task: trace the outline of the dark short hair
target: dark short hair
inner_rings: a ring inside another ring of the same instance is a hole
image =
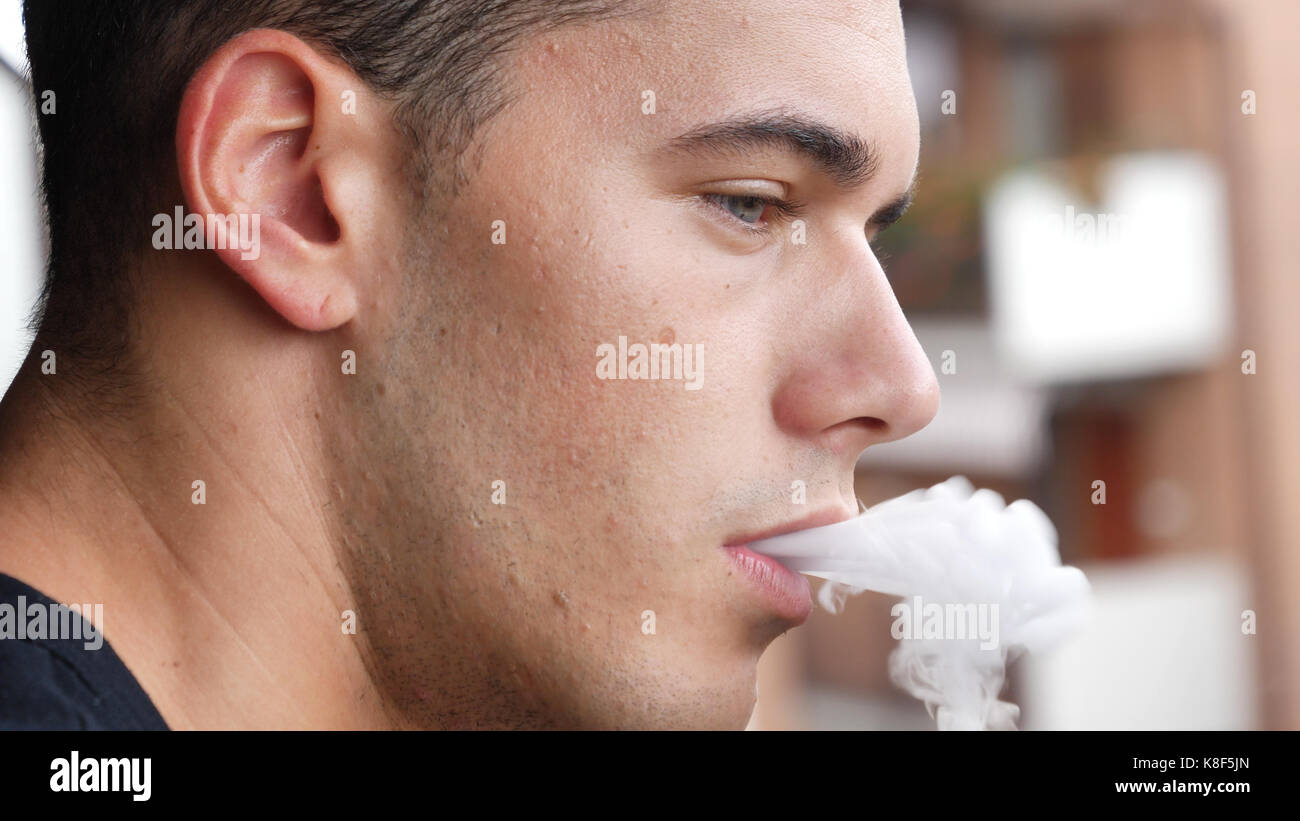
[[[424,182],[453,166],[448,186],[453,194],[461,182],[461,153],[477,129],[508,103],[500,76],[500,56],[522,36],[575,23],[605,19],[634,11],[627,0],[97,0],[91,4],[64,0],[25,0],[23,14],[42,149],[42,182],[51,253],[45,287],[34,324],[44,338],[99,364],[115,361],[125,348],[132,296],[127,272],[131,259],[150,246],[151,214],[169,212],[176,202],[165,202],[176,175],[174,135],[181,96],[190,78],[219,46],[243,31],[268,27],[285,31],[346,62],[373,91],[395,103],[395,124],[412,144],[410,174]],[[55,92],[55,114],[38,113],[45,91]]]

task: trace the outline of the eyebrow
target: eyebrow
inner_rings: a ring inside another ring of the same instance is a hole
[[[878,153],[870,144],[857,136],[810,117],[783,111],[767,111],[738,116],[696,127],[670,140],[667,145],[669,151],[700,155],[740,155],[758,148],[775,147],[803,157],[825,174],[842,190],[851,191],[862,187],[874,177],[878,167]],[[876,212],[868,222],[881,229],[898,220],[911,203],[915,184],[915,179],[906,192]]]

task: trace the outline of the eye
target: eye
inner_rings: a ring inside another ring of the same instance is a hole
[[[757,224],[765,209],[772,203],[771,199],[750,195],[741,196],[733,195],[710,194],[705,196],[723,209],[729,212],[738,219],[749,224]]]
[[[703,200],[715,208],[725,212],[741,224],[742,228],[756,232],[766,231],[772,222],[779,221],[795,215],[799,212],[799,206],[776,198],[747,194],[742,195],[709,193],[701,195]]]

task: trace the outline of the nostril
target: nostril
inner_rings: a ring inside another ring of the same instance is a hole
[[[823,443],[831,452],[841,456],[856,456],[871,445],[886,441],[890,438],[891,425],[884,420],[876,417],[855,417],[844,421],[825,431]]]
[[[883,420],[875,417],[858,417],[852,421],[864,427],[869,431],[877,434],[886,432],[889,428],[889,424]]]

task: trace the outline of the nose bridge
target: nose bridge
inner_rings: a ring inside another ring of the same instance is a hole
[[[863,238],[856,243],[837,243],[820,264],[818,277],[826,284],[809,302],[809,315],[819,318],[800,335],[813,356],[799,356],[777,395],[774,408],[783,427],[802,436],[827,437],[836,451],[852,451],[855,456],[868,446],[905,437],[923,428],[937,413],[939,397],[936,375],[900,306],[879,262]]]
[[[881,271],[878,276],[882,284],[878,310],[866,321],[878,323],[874,328],[868,326],[863,344],[854,349],[859,353],[855,363],[860,370],[858,382],[863,391],[858,400],[865,415],[883,419],[888,427],[876,441],[890,441],[908,436],[926,426],[937,413],[939,397],[938,384],[933,367]]]

